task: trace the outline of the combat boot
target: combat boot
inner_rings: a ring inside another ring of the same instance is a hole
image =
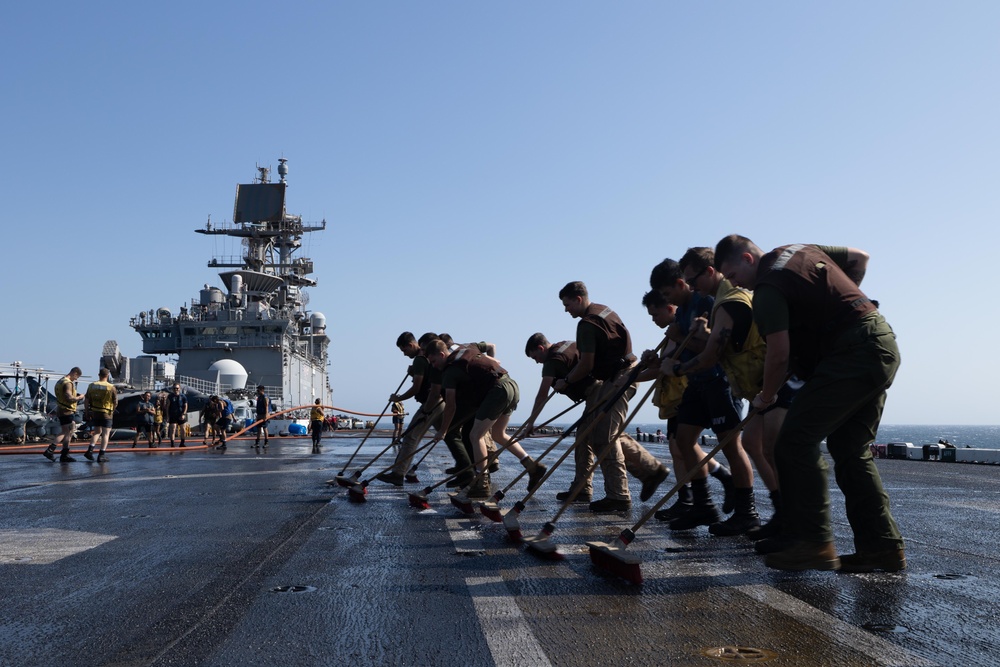
[[[488,472],[484,472],[465,490],[467,495],[470,499],[474,498],[479,499],[489,498],[491,494],[490,491],[491,487],[490,480],[490,476]]]
[[[729,519],[709,526],[709,532],[716,536],[732,536],[744,534],[750,529],[759,527],[760,523],[758,514],[756,510],[753,488],[743,489],[737,488],[734,493],[736,502],[734,513]]]
[[[827,571],[840,569],[841,563],[832,542],[818,542],[796,541],[787,549],[769,554],[765,558],[765,565],[770,568],[788,571],[822,570]]]
[[[519,461],[523,467],[528,471],[528,492],[534,491],[547,471],[547,466],[535,462],[529,455]]]
[[[706,478],[691,480],[691,487],[693,498],[692,506],[678,518],[672,520],[669,525],[670,530],[689,530],[703,525],[709,526],[720,521],[722,517],[712,499]]]
[[[890,572],[897,572],[906,569],[906,561],[903,549],[890,549],[876,552],[861,552],[842,556],[840,572],[853,573],[868,573],[877,571]]]

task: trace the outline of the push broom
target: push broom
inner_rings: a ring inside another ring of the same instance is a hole
[[[581,478],[572,488],[569,495],[554,517],[544,525],[538,535],[524,540],[529,553],[550,560],[560,560],[564,558],[550,539],[558,520],[575,500],[586,482],[586,478]],[[625,383],[601,407],[601,412],[584,432],[578,436],[576,443],[580,443],[601,420],[606,418],[611,409],[636,379],[643,368],[638,364],[630,373]],[[587,478],[591,476],[611,451],[632,420],[655,388],[654,384],[645,394],[630,416],[624,421],[608,444],[589,468]],[[676,349],[671,360],[676,361],[696,332],[692,330]],[[670,339],[666,335],[655,350],[659,353]]]
[[[746,417],[702,458],[699,463],[678,480],[672,488],[630,528],[623,530],[618,537],[609,543],[595,541],[586,543],[589,548],[592,563],[598,569],[620,577],[635,584],[641,584],[643,580],[640,565],[641,559],[633,553],[628,552],[626,548],[635,538],[635,533],[672,497],[686,484],[691,481],[697,472],[712,458],[738,435],[749,421],[759,412],[756,408],[752,408]]]
[[[333,480],[327,480],[328,485],[336,484],[340,486],[349,488],[358,482],[360,478],[360,473],[356,473],[351,476],[346,476],[345,473],[364,444],[375,428],[378,422],[387,413],[393,402],[389,401],[378,418],[372,425],[347,462],[344,467]],[[393,394],[398,394],[409,374],[406,374]]]

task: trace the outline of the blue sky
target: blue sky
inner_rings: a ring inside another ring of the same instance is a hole
[[[290,160],[288,210],[329,229],[306,240],[317,269],[310,307],[326,314],[330,327],[335,405],[377,413],[407,365],[392,343],[400,331],[449,331],[459,340],[491,340],[523,393],[516,419],[528,415],[540,368],[522,354],[525,339],[537,330],[556,340],[574,337],[575,321],[563,312],[556,293],[569,280],[585,280],[594,300],[614,307],[630,327],[636,347],[654,347],[660,336],[639,304],[654,263],[738,231],[767,248],[797,241],[862,247],[873,255],[864,289],[878,301],[900,340],[904,361],[886,406],[885,423],[997,424],[993,397],[1000,366],[992,349],[1000,317],[984,302],[998,238],[1000,4],[905,2],[764,2],[573,2],[87,3],[19,3],[6,9],[0,40],[2,174],[6,326],[0,334],[0,362],[20,361],[62,371],[76,364],[95,375],[103,341],[115,338],[128,356],[141,354],[140,341],[127,322],[141,310],[190,302],[204,283],[221,284],[205,263],[214,254],[233,254],[221,241],[192,233],[207,220],[230,220],[236,183],[252,180],[256,166]],[[637,421],[654,422],[651,407]]]

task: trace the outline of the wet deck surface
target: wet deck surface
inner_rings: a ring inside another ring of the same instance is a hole
[[[540,560],[507,541],[504,526],[477,515],[467,518],[451,505],[443,487],[430,495],[432,510],[411,509],[404,490],[373,482],[365,503],[350,503],[344,489],[323,484],[340,470],[359,439],[327,440],[322,454],[312,456],[308,440],[285,440],[261,455],[242,442],[225,453],[198,451],[170,454],[114,453],[108,463],[51,464],[38,455],[0,457],[0,665],[547,665],[712,665],[728,663],[703,653],[717,646],[757,648],[740,659],[777,665],[994,665],[998,635],[996,526],[1000,507],[1000,467],[889,460],[878,461],[907,545],[908,572],[899,574],[783,573],[767,569],[744,538],[714,538],[704,529],[673,535],[654,519],[628,549],[643,558],[641,587],[595,571],[583,542],[612,539],[650,506],[636,502],[631,512],[597,516],[579,504],[561,517],[553,538],[567,558],[559,563]],[[520,517],[525,536],[533,535],[557,511],[554,494],[568,487],[571,470],[559,470]],[[420,487],[443,478],[444,448],[422,465]],[[833,503],[839,549],[853,551],[838,491]],[[505,485],[521,468],[510,457],[494,480]],[[382,439],[364,447],[358,459],[363,464],[388,442]],[[500,505],[507,508],[525,492],[522,483]],[[763,516],[771,513],[766,493],[757,492]],[[525,448],[536,453],[550,441],[528,440]]]

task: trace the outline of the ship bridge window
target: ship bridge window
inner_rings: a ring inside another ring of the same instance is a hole
[[[184,335],[187,336],[194,336],[196,333],[196,329],[192,327],[186,327],[184,330]]]
[[[215,327],[206,327],[202,329],[202,333],[206,335],[214,335],[218,333],[218,329]]]
[[[229,335],[235,335],[237,332],[237,327],[222,327],[222,334]]]

